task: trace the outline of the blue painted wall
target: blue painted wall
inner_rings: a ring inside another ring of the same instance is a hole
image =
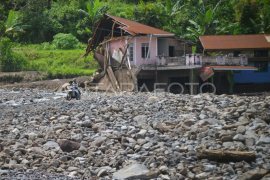
[[[255,71],[249,70],[243,70],[239,73],[234,73],[234,83],[270,83],[270,62],[268,62],[268,72],[262,73],[264,72],[261,72],[255,73]],[[249,62],[248,65],[254,67],[254,62]]]

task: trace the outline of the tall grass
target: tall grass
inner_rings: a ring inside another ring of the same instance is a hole
[[[31,71],[47,71],[50,78],[69,78],[79,76],[88,76],[92,75],[94,71],[98,68],[98,63],[94,60],[92,52],[89,54],[87,58],[82,58],[80,61],[76,62],[78,59],[85,51],[86,46],[84,44],[80,49],[68,50],[55,50],[50,47],[51,46],[45,43],[38,45],[18,45],[12,50],[23,56],[27,61],[27,65],[24,70]]]

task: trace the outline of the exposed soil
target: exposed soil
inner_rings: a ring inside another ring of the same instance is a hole
[[[73,78],[65,79],[42,80],[41,76],[45,77],[46,76],[46,72],[31,71],[25,71],[23,72],[0,72],[0,88],[6,88],[10,89],[15,88],[30,88],[49,89],[57,89],[62,85],[71,81],[72,81]],[[78,77],[77,80],[78,82],[83,84],[84,82],[89,80],[89,77]]]

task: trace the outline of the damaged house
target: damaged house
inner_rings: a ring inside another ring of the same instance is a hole
[[[113,85],[114,90],[118,90],[118,85],[121,90],[131,89],[124,84],[133,82],[135,91],[137,85],[139,91],[141,87],[144,90],[152,91],[156,88],[167,89],[170,83],[177,82],[183,84],[190,82],[190,68],[195,68],[195,66],[183,66],[186,60],[185,61],[184,55],[192,52],[192,42],[187,41],[177,38],[171,33],[118,17],[106,14],[104,14],[100,20],[94,33],[93,36],[89,41],[88,49],[83,56],[87,56],[89,52],[95,50],[94,55],[98,62],[103,72],[105,72],[110,68],[109,73],[101,73],[93,81],[103,83],[108,81],[103,79],[108,79]],[[185,87],[185,92],[188,92],[189,86]],[[105,88],[101,84],[98,88],[103,89]],[[109,77],[114,74],[115,77]],[[104,75],[104,78],[99,77]],[[115,84],[114,80],[118,81]],[[120,86],[122,83],[122,89]],[[171,89],[176,89],[172,87]]]
[[[256,68],[248,66],[248,57],[244,56],[233,58],[222,56],[213,57],[211,56],[203,56],[199,54],[192,54],[192,46],[196,46],[192,42],[175,37],[174,34],[115,16],[107,14],[103,14],[97,25],[92,37],[89,41],[88,47],[85,54],[81,58],[86,56],[92,51],[101,68],[98,73],[94,73],[93,83],[98,83],[99,90],[108,90],[108,86],[115,91],[152,91],[158,89],[175,93],[184,93],[197,94],[201,90],[208,91],[213,90],[208,85],[200,89],[201,85],[208,81],[214,82],[213,74],[217,72],[213,66],[235,66],[250,70],[256,70]],[[226,91],[231,92],[233,84],[232,82],[231,69],[228,68],[227,77],[230,81]],[[222,85],[217,88],[217,93],[223,93],[223,86]],[[216,79],[215,84],[220,83]]]

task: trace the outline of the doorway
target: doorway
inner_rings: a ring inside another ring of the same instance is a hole
[[[169,55],[170,57],[174,57],[174,46],[169,46]]]
[[[189,83],[189,76],[184,76],[186,77],[171,77],[169,83],[170,81],[170,86],[169,84],[170,88],[169,91],[174,94],[180,94],[182,92],[182,88],[183,87],[184,89],[183,94],[188,94],[190,93],[189,86],[190,85],[186,85],[184,84]],[[181,86],[179,85],[180,84],[183,86],[181,88]],[[175,83],[179,83],[178,85]],[[173,84],[175,85],[172,85]]]

